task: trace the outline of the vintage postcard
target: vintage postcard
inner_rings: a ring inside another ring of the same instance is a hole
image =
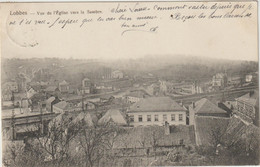
[[[2,166],[9,167],[119,167],[156,166],[192,166],[259,165],[259,112],[258,11],[258,1],[212,1],[140,2],[91,2],[35,3],[0,3],[1,41],[1,114]]]

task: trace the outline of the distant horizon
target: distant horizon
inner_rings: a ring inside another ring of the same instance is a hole
[[[259,62],[259,57],[257,57],[257,60],[245,59],[236,59],[217,57],[211,57],[194,55],[176,54],[160,54],[162,55],[156,54],[157,55],[153,54],[154,55],[146,55],[135,57],[111,57],[107,58],[97,57],[98,58],[92,57],[94,58],[86,57],[60,57],[56,56],[52,57],[48,56],[43,57],[41,56],[23,57],[19,56],[13,57],[3,57],[0,59],[23,59],[21,60],[30,59],[61,59],[70,60],[68,59],[76,60],[95,61],[109,61],[128,60],[136,60],[148,58],[149,56],[153,59],[159,58],[162,59],[169,59],[174,58],[178,56],[182,56],[186,58],[191,58],[206,59],[210,59],[217,60],[222,61],[220,60],[237,61],[244,61],[255,62]]]

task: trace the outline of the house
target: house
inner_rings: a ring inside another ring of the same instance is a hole
[[[91,88],[89,87],[81,87],[83,88],[78,88],[76,91],[78,95],[90,94],[91,92]]]
[[[98,123],[101,124],[107,123],[111,121],[117,125],[119,125],[123,126],[127,125],[127,122],[125,118],[119,110],[115,109],[111,109],[107,111],[104,116],[100,119],[99,119]]]
[[[67,83],[64,79],[63,81],[59,83],[59,89],[61,93],[67,93],[69,90],[69,83]]]
[[[88,101],[88,102],[83,104],[85,104],[85,109],[88,110],[94,110],[96,107],[95,103]]]
[[[59,92],[59,90],[57,86],[48,86],[44,91],[47,97],[48,95],[49,97],[52,96],[57,96]]]
[[[89,126],[93,126],[95,121],[96,121],[97,118],[89,113],[90,112],[82,112],[78,114],[71,122],[71,124],[78,124],[82,122],[83,121]]]
[[[137,126],[144,125],[142,126],[149,125],[157,125],[162,126],[164,125],[166,121],[171,125],[186,125],[186,113],[187,109],[180,105],[169,97],[150,97],[148,98],[142,99],[136,103],[131,106],[127,113],[131,125],[136,127]]]
[[[104,95],[100,97],[100,102],[102,103],[106,103],[111,102],[116,98],[114,96],[110,95]]]
[[[32,98],[28,98],[29,100],[30,103],[31,101],[31,107],[37,107],[38,105],[38,108],[40,104],[42,106],[40,107],[45,107],[46,103],[46,98],[44,93],[38,92],[40,93],[36,93],[32,96],[30,97]]]
[[[2,89],[2,90],[6,89],[4,90],[10,90],[11,92],[15,92],[15,93],[19,92],[18,86],[17,82],[13,81],[9,81],[11,82],[7,82],[3,84]]]
[[[33,88],[35,91],[40,92],[40,91],[45,89],[46,88],[47,88],[48,83],[44,82],[31,82],[28,84],[28,88],[26,89],[30,90],[28,89]]]
[[[159,85],[160,89],[160,92],[165,93],[167,92],[167,85],[166,81],[163,81],[159,80],[160,86]]]
[[[122,79],[124,75],[123,74],[121,71],[117,70],[116,70],[111,73],[112,77],[112,78],[117,79]]]
[[[53,112],[53,105],[59,102],[60,100],[56,97],[53,96],[51,97],[50,98],[46,100],[46,110],[49,112]]]
[[[111,84],[103,82],[99,82],[101,83],[96,83],[95,86],[95,92],[98,93],[102,93],[111,92],[113,90],[113,86]]]
[[[156,95],[158,93],[159,87],[159,86],[154,83],[146,87],[146,92],[151,95]]]
[[[224,110],[220,108],[216,105],[207,99],[205,98],[204,98],[200,100],[194,103],[194,101],[189,107],[189,123],[190,125],[194,125],[196,115],[197,116],[203,116],[220,117],[229,117],[229,114]]]
[[[26,93],[27,98],[29,99],[35,95],[36,94],[38,93],[32,88],[30,88]]]
[[[257,126],[259,126],[259,97],[258,90],[254,90],[256,91],[252,91],[236,99],[236,114],[238,114],[246,121],[253,123]]]
[[[86,78],[85,77],[82,81],[82,85],[83,89],[85,87],[90,87],[91,86],[91,82],[90,79]]]
[[[227,74],[225,73],[217,73],[217,74],[213,76],[212,82],[212,86],[215,87],[219,88],[223,88],[227,86],[228,79],[227,78]]]
[[[194,81],[192,85],[192,94],[196,94],[203,93],[203,91],[201,87],[199,82],[198,81]]]
[[[13,96],[12,91],[9,89],[2,89],[2,100],[5,101],[11,101]]]
[[[28,108],[29,106],[29,99],[27,98],[22,98],[21,100],[20,107],[23,108]]]
[[[90,80],[91,79],[85,78],[82,80],[82,88],[79,90],[80,94],[89,94],[91,92],[91,88],[92,84]]]
[[[79,106],[69,102],[63,101],[62,101],[58,103],[53,105],[53,112],[58,113],[72,112],[76,111],[80,111],[82,110],[82,106]]]
[[[247,76],[246,74],[245,81],[248,82],[252,82],[253,76],[254,75],[249,74]]]
[[[126,99],[128,103],[135,103],[139,101],[144,98],[149,97],[149,94],[147,93],[143,90],[136,90],[132,91],[126,95]]]

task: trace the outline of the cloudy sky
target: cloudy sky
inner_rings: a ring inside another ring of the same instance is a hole
[[[10,26],[9,23],[15,20],[20,21],[23,19],[42,20],[47,19],[51,24],[59,17],[62,19],[69,19],[81,21],[85,18],[96,20],[98,16],[107,17],[114,17],[119,18],[119,14],[108,13],[119,4],[117,3],[96,4],[94,3],[75,4],[71,3],[69,4],[22,4],[5,6],[1,14],[3,18],[2,27],[2,37],[1,56],[5,58],[10,58],[17,57],[21,58],[42,57],[76,58],[97,59],[136,58],[148,55],[186,55],[222,58],[240,60],[258,60],[257,51],[257,30],[256,3],[253,3],[252,14],[251,18],[247,19],[214,19],[178,21],[171,19],[170,15],[175,13],[171,11],[157,12],[153,11],[143,12],[143,16],[149,15],[156,16],[157,19],[140,22],[131,21],[129,24],[146,24],[145,28],[139,28],[138,31],[126,31],[134,28],[121,28],[124,21],[104,22],[103,23],[97,22],[86,23],[80,28],[78,24],[72,25],[67,25],[61,29],[62,24],[53,26],[51,29],[46,25],[14,26]],[[10,11],[26,11],[30,13],[53,11],[58,10],[62,11],[77,10],[99,10],[103,12],[103,15],[52,16],[37,16],[33,15],[27,16],[10,16]],[[149,3],[141,4],[152,8],[156,5],[167,6],[171,6],[175,3]],[[133,3],[121,3],[120,5],[124,7],[133,6]],[[135,18],[136,14],[125,13],[125,15]],[[182,14],[199,14],[186,11]],[[156,32],[149,32],[151,28],[156,28]]]

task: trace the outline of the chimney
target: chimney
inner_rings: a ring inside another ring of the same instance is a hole
[[[193,101],[192,103],[192,107],[194,110],[195,106],[195,103]]]
[[[252,96],[254,93],[254,91],[250,91],[249,96],[249,97],[253,97]]]
[[[183,101],[181,99],[180,105],[183,107]]]
[[[169,135],[170,133],[170,127],[168,122],[166,120],[165,123],[165,127],[164,125],[165,135]]]

